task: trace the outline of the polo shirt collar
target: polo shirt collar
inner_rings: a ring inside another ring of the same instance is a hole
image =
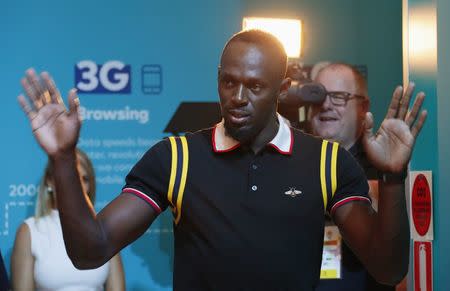
[[[279,125],[278,131],[275,137],[266,145],[271,146],[277,150],[280,154],[287,155],[291,155],[292,151],[293,141],[293,135],[292,130],[286,120],[282,116],[277,113]],[[241,143],[227,134],[224,124],[223,118],[222,121],[216,125],[213,129],[212,136],[212,144],[214,152],[219,153],[229,152],[239,147]]]

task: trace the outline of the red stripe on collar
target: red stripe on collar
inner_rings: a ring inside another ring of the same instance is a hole
[[[284,151],[282,150],[274,144],[270,143],[268,145],[273,147],[275,149],[281,154],[286,155],[290,155],[292,154],[293,142],[294,141],[293,132],[292,128],[288,128],[290,129],[290,144],[289,149],[288,151]]]
[[[218,126],[220,125],[218,124],[215,125],[212,131],[212,139],[213,151],[217,153],[224,153],[232,151],[240,146],[240,144],[238,141],[235,145],[225,149],[218,149],[216,143],[216,138],[215,140],[216,134],[217,125]]]

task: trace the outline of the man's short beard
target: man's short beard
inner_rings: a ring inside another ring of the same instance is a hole
[[[234,127],[228,125],[226,119],[224,125],[226,130],[226,134],[230,136],[234,139],[238,141],[242,144],[248,144],[252,142],[256,136],[256,133],[252,132],[253,130],[249,128],[241,127],[238,128]]]

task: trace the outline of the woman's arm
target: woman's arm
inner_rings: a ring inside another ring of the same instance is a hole
[[[23,222],[17,231],[12,254],[11,261],[11,284],[12,290],[34,290],[34,258],[31,252],[31,239],[29,227]]]
[[[125,289],[125,279],[122,261],[119,253],[110,260],[110,268],[107,280],[105,286],[105,290],[108,291],[124,291]]]

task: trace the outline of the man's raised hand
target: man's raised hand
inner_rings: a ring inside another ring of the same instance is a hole
[[[395,173],[399,173],[405,170],[410,159],[416,139],[421,130],[426,118],[427,114],[426,110],[419,112],[425,98],[425,94],[422,91],[417,94],[411,111],[408,110],[410,102],[414,89],[414,84],[409,84],[404,92],[401,86],[395,89],[387,114],[376,134],[373,134],[373,118],[371,113],[367,113],[365,124],[365,129],[363,138],[363,142],[365,150],[369,159],[376,168],[381,171]]]
[[[67,110],[61,97],[60,93],[51,77],[47,72],[43,72],[38,76],[33,68],[26,70],[25,77],[21,79],[21,83],[26,95],[19,95],[18,100],[23,110],[29,119],[34,136],[42,148],[50,157],[74,151],[78,140],[81,123],[78,112],[79,102],[75,89],[70,90],[68,99],[69,109]]]

